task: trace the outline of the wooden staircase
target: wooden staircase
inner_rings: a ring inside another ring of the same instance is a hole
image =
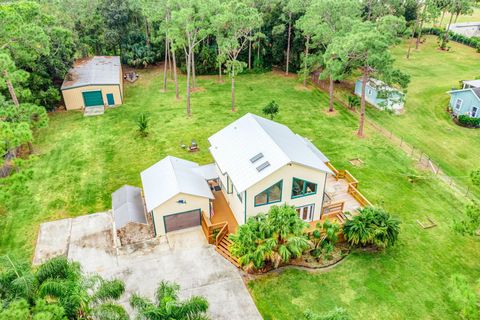
[[[339,220],[339,222],[343,225],[346,220],[348,219],[346,215],[342,212],[338,212],[340,213],[337,213],[335,217]]]
[[[227,237],[229,236],[225,236],[218,244],[216,247],[216,251],[226,259],[232,263],[235,267],[240,268],[240,265],[236,257],[232,256],[231,252],[229,251],[229,247],[231,244],[231,240]]]

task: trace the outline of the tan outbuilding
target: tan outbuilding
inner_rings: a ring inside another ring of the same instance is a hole
[[[123,77],[120,57],[116,56],[96,56],[88,58],[77,60],[72,68],[68,73],[61,87],[61,89],[65,104],[67,110],[83,109],[91,107],[111,107],[119,105],[123,103]]]

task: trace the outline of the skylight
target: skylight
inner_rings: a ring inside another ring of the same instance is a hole
[[[251,163],[254,163],[260,159],[263,158],[263,153],[259,153],[250,159]]]
[[[267,161],[263,163],[256,168],[258,172],[260,172],[266,168],[270,166],[270,163]]]

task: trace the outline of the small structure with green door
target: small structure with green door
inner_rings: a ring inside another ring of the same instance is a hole
[[[100,108],[117,106],[123,103],[123,77],[120,57],[116,56],[95,56],[89,58],[77,60],[72,68],[67,75],[63,83],[61,88],[65,106],[67,110],[94,108]]]

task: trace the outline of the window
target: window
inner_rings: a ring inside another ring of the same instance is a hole
[[[313,216],[315,207],[316,206],[313,204],[309,205],[300,207],[297,207],[296,210],[300,218],[305,221],[309,222],[313,220]]]
[[[293,178],[292,189],[292,198],[294,198],[301,197],[309,195],[314,194],[317,192],[317,184],[304,180],[296,178]]]
[[[477,107],[473,107],[471,113],[471,117],[476,117],[478,110],[478,108]]]
[[[455,109],[458,110],[460,110],[461,106],[462,106],[463,100],[459,98],[457,98],[455,105]]]
[[[372,89],[370,88],[368,88],[368,93],[366,94],[371,95],[372,95]]]
[[[282,180],[255,196],[254,203],[255,206],[259,206],[264,205],[280,202],[282,198],[282,194],[283,180]]]

